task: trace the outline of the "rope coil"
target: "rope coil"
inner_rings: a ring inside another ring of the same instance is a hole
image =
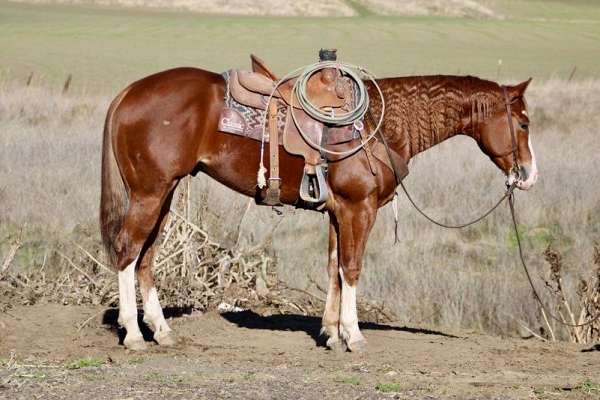
[[[369,97],[364,84],[360,77],[349,64],[345,64],[334,61],[326,61],[313,64],[306,67],[299,76],[294,86],[297,97],[300,105],[305,112],[312,117],[324,123],[335,126],[340,126],[349,125],[363,118],[369,107]],[[307,92],[307,88],[308,82],[313,75],[319,71],[328,68],[333,68],[337,69],[344,75],[346,75],[355,82],[358,91],[354,109],[340,114],[335,114],[332,109],[327,112],[315,106],[308,97]]]
[[[298,106],[302,107],[307,114],[313,118],[328,125],[339,126],[349,125],[361,120],[369,109],[369,98],[364,81],[359,74],[361,74],[373,84],[381,98],[381,113],[376,127],[367,138],[351,149],[343,151],[330,150],[313,141],[302,129],[296,118],[292,104],[290,114],[298,130],[305,141],[312,147],[324,154],[344,157],[352,155],[366,146],[375,136],[382,126],[385,113],[385,100],[381,89],[377,83],[374,75],[365,68],[351,64],[335,61],[321,61],[316,63],[294,69],[288,73],[276,83],[267,99],[266,104],[270,103],[280,85],[289,80],[298,77],[293,87],[291,101],[297,98],[299,102]],[[356,84],[358,91],[356,105],[353,110],[340,114],[327,113],[315,106],[308,98],[306,88],[308,81],[312,75],[324,68],[335,68],[352,79]],[[262,189],[266,186],[266,169],[264,165],[264,147],[267,135],[266,129],[267,113],[265,111],[262,121],[262,137],[261,144],[260,165],[257,177],[257,186]]]
[[[336,156],[345,157],[349,156],[357,152],[366,146],[375,136],[382,126],[385,113],[385,100],[381,89],[377,83],[374,75],[364,68],[350,64],[338,62],[320,62],[306,67],[293,86],[293,93],[296,93],[299,102],[306,101],[306,104],[298,104],[302,107],[309,107],[304,111],[314,118],[329,125],[340,126],[348,125],[361,120],[369,109],[369,99],[364,82],[355,71],[362,73],[374,86],[377,90],[381,100],[382,107],[378,122],[375,128],[366,139],[362,140],[358,145],[348,150],[340,151],[330,150],[313,141],[302,129],[296,118],[293,105],[292,105],[290,113],[298,130],[306,142],[312,147],[322,153]],[[323,68],[337,68],[344,74],[348,75],[357,85],[359,89],[359,93],[354,110],[337,116],[325,114],[311,103],[306,96],[306,83],[312,74]]]

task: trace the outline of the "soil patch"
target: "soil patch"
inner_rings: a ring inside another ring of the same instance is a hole
[[[263,315],[250,311],[220,314],[212,312],[204,314],[182,315],[175,310],[167,310],[180,341],[175,348],[163,348],[153,344],[146,353],[131,353],[120,346],[121,334],[116,325],[117,311],[109,307],[44,305],[14,307],[0,317],[0,358],[0,398],[76,398],[93,393],[97,399],[131,398],[248,398],[308,399],[374,398],[516,398],[597,398],[600,394],[600,360],[595,347],[588,348],[567,343],[554,343],[493,337],[470,332],[457,332],[386,324],[366,323],[361,327],[370,345],[365,353],[334,353],[321,346],[319,318],[299,315]]]

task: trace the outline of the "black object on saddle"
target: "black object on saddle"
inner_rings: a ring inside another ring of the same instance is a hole
[[[319,60],[322,61],[337,61],[337,49],[321,49],[319,52]]]

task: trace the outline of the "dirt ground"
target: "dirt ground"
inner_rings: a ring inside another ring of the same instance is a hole
[[[146,353],[132,353],[119,344],[123,334],[116,326],[117,310],[100,307],[39,305],[11,308],[0,317],[0,399],[79,399],[83,397],[97,399],[199,398],[216,399],[244,398],[261,399],[447,399],[600,398],[600,347],[581,346],[565,343],[546,343],[533,339],[527,340],[493,337],[471,332],[450,332],[411,327],[366,323],[362,328],[369,345],[366,353],[334,353],[324,348],[318,335],[320,324],[319,318],[296,315],[262,316],[251,311],[222,314],[214,313],[183,315],[171,312],[171,325],[178,334],[179,344],[172,348],[162,348],[153,343]]]

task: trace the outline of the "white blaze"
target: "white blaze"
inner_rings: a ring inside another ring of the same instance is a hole
[[[531,139],[531,135],[529,135],[528,140],[528,146],[531,156],[531,165],[524,165],[528,170],[528,177],[526,181],[523,182],[518,186],[522,189],[528,189],[532,187],[536,183],[538,176],[538,172],[535,153],[533,149]]]
[[[531,177],[534,177],[534,184],[536,179],[537,181],[538,172],[536,160],[535,152],[534,152],[531,140],[531,135],[529,135],[528,140],[528,145],[531,155],[532,159],[531,164],[532,171],[531,169]]]

